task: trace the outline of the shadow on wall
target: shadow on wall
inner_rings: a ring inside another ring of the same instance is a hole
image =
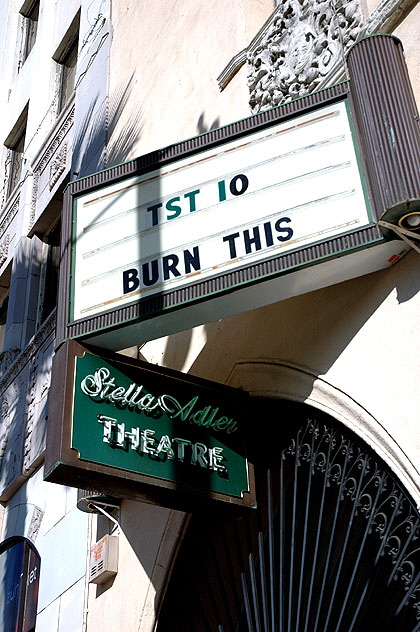
[[[127,160],[133,149],[137,145],[142,133],[142,120],[143,116],[141,106],[131,112],[129,117],[118,132],[117,126],[120,121],[123,112],[127,104],[130,100],[133,82],[133,73],[128,81],[123,83],[120,87],[112,96],[109,100],[108,113],[109,118],[106,163],[107,167],[113,166]]]
[[[173,336],[168,338],[168,346],[162,360],[162,364],[179,370],[183,370],[187,362],[188,356],[192,347],[192,339],[193,333],[191,329],[188,329],[176,335],[176,342],[173,346],[171,342]],[[199,116],[196,127],[198,134],[203,134],[219,127],[220,125],[220,120],[217,116],[209,126],[205,122],[205,112],[203,111]],[[160,299],[158,294],[156,296],[157,305]]]
[[[97,99],[92,101],[81,124],[76,131],[74,143],[72,173],[72,179],[83,177],[126,161],[133,149],[138,143],[142,133],[142,112],[140,106],[131,112],[122,127],[118,128],[119,123],[127,105],[130,101],[133,83],[133,74],[128,81],[124,81],[114,93],[98,107]]]
[[[202,111],[198,120],[197,125],[197,130],[198,134],[202,134],[211,131],[220,127],[220,118],[216,117],[211,125],[206,125],[204,121],[205,117],[205,113],[203,112]]]
[[[398,266],[397,270],[399,271],[403,268],[405,268],[405,274],[399,274],[396,280],[397,299],[399,304],[408,301],[418,294],[420,290],[420,274],[409,273],[420,264],[420,257],[417,253],[412,251],[404,259]]]
[[[300,366],[319,376],[327,373],[348,346],[386,300],[397,311],[399,304],[413,299],[420,290],[419,259],[414,253],[410,253],[394,267],[306,294],[287,299],[252,311],[205,325],[206,344],[198,354],[189,370],[192,374],[222,382],[226,381],[236,361],[242,359],[274,359]],[[185,347],[187,338],[191,339],[191,332],[182,332],[169,338],[162,360],[163,365],[169,360],[169,366],[179,369],[188,351]],[[177,348],[182,345],[181,357]],[[178,363],[174,366],[174,358],[178,358]],[[390,296],[394,292],[395,298]]]

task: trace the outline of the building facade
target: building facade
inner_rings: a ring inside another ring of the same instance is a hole
[[[202,318],[146,339],[131,337],[122,346],[102,344],[127,357],[248,392],[251,429],[247,435],[248,459],[254,465],[258,508],[232,513],[211,502],[183,507],[157,498],[147,502],[114,491],[112,502],[88,506],[89,477],[75,486],[44,481],[44,460],[51,427],[57,424],[50,395],[53,358],[64,341],[56,337],[58,276],[70,246],[62,237],[63,200],[70,185],[186,139],[207,138],[237,121],[280,111],[305,97],[351,81],[353,46],[374,34],[390,34],[399,51],[401,41],[412,92],[394,95],[396,103],[420,99],[418,55],[420,4],[413,0],[290,1],[258,0],[207,3],[188,0],[145,2],[114,0],[6,0],[0,9],[1,210],[0,215],[0,466],[2,605],[1,631],[33,630],[36,601],[36,632],[211,630],[372,630],[420,630],[420,560],[416,549],[420,526],[419,430],[420,256],[417,225],[404,234],[387,233],[391,250],[383,265],[347,271],[338,255],[324,280],[316,280],[316,264],[303,267],[297,284],[243,309],[233,300],[229,313],[202,312]],[[118,571],[97,583],[92,582],[92,548],[106,534],[118,543]],[[420,177],[415,165],[390,161],[397,183],[412,173],[411,200],[420,199]],[[37,557],[26,557],[25,586],[12,574],[11,554],[21,542]],[[390,144],[403,131],[389,127]],[[420,152],[416,138],[410,137],[414,157]],[[37,602],[29,587],[39,583]],[[89,345],[89,335],[77,339]]]

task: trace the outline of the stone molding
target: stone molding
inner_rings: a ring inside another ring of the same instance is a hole
[[[383,0],[373,12],[369,19],[365,22],[360,34],[360,37],[376,33],[392,33],[414,7],[418,2],[418,0]]]
[[[384,426],[365,409],[347,394],[309,370],[290,363],[267,359],[251,359],[239,361],[235,364],[227,381],[228,385],[241,388],[247,391],[254,397],[284,399],[305,403],[328,414],[342,423],[358,436],[374,450],[391,469],[413,499],[417,506],[420,507],[420,473],[414,464],[400,446],[392,437]]]
[[[1,354],[0,359],[3,363],[0,374],[0,400],[1,404],[0,415],[0,472],[6,476],[1,492],[2,503],[8,500],[42,461],[43,457],[43,451],[33,457],[32,446],[33,432],[37,425],[36,416],[36,407],[47,392],[41,387],[41,397],[37,400],[40,378],[40,368],[44,363],[45,358],[41,360],[39,353],[43,353],[42,348],[52,344],[54,339],[56,318],[54,311],[21,353],[19,349],[10,349]],[[17,446],[22,441],[18,454],[22,450],[20,459],[13,461],[13,468],[8,466],[4,473],[3,457],[6,451],[12,453],[16,450],[16,445],[10,445],[13,436]],[[21,417],[10,420],[13,415],[8,412],[15,410],[18,403],[16,398],[21,397],[26,390],[27,394],[21,408]],[[23,422],[19,436],[12,434],[11,430],[14,424]],[[42,373],[44,382],[48,380],[50,369]],[[24,381],[27,367],[29,373],[28,382]]]

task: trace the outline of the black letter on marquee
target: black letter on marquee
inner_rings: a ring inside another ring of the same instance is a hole
[[[270,222],[265,222],[264,225],[264,229],[266,238],[266,242],[267,246],[272,246],[273,244],[273,238],[271,226]]]
[[[287,222],[287,223],[291,222],[291,219],[287,217],[284,217],[278,220],[277,220],[275,224],[275,228],[277,232],[284,232],[285,236],[280,237],[278,235],[277,240],[282,242],[287,241],[293,236],[293,231],[291,227],[282,227],[282,222]]]
[[[188,250],[183,251],[184,257],[185,273],[187,274],[191,272],[191,268],[194,268],[195,272],[201,269],[199,254],[199,250],[196,245],[193,249],[193,254]]]
[[[244,238],[245,250],[248,255],[252,252],[252,245],[255,244],[255,251],[261,250],[261,242],[258,225],[257,227],[253,227],[253,238],[250,237],[250,232],[248,229],[244,230]]]
[[[236,196],[242,195],[247,189],[249,184],[248,178],[243,174],[239,174],[233,178],[232,179],[229,186],[231,193]],[[242,189],[238,190],[237,185],[238,179],[241,183],[241,188]]]
[[[150,263],[151,265],[151,277],[149,274],[149,263],[142,264],[142,271],[143,281],[144,285],[149,286],[153,285],[157,282],[159,278],[158,261],[153,259]]]
[[[137,269],[130,269],[123,272],[123,293],[125,294],[134,291],[138,288],[140,283]]]
[[[179,259],[177,255],[173,254],[174,255],[167,255],[162,258],[163,266],[163,279],[168,280],[171,272],[175,276],[180,276],[181,274],[176,267],[179,263]]]
[[[236,233],[223,237],[223,241],[225,242],[229,242],[230,254],[231,259],[237,258],[236,257],[236,249],[234,241],[238,236],[239,238],[239,233]]]

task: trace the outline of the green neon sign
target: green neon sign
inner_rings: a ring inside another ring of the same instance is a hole
[[[168,481],[240,498],[249,491],[248,466],[242,438],[241,419],[243,415],[240,403],[230,401],[224,396],[207,388],[151,371],[144,370],[122,362],[113,362],[87,353],[83,358],[76,358],[71,447],[78,451],[80,459]]]

